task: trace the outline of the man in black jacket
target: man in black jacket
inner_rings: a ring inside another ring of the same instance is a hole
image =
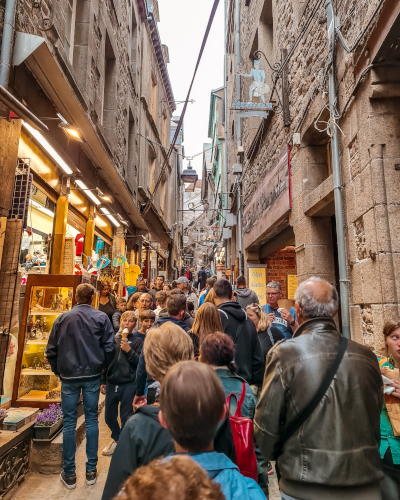
[[[226,279],[221,279],[215,283],[213,288],[215,295],[214,301],[219,311],[224,332],[230,336],[234,342],[236,349],[236,355],[235,360],[238,367],[238,375],[246,380],[249,385],[262,386],[265,364],[265,360],[263,356],[262,350],[253,321],[248,318],[246,313],[237,302],[232,302],[233,293],[231,284]]]
[[[61,378],[62,382],[61,396],[63,416],[63,454],[64,462],[61,480],[68,489],[76,488],[75,460],[77,411],[79,398],[82,390],[85,413],[86,434],[87,442],[86,484],[95,484],[97,477],[96,471],[98,447],[98,405],[100,389],[100,380],[103,369],[107,368],[112,359],[115,348],[114,332],[110,320],[106,314],[90,306],[95,290],[93,286],[88,284],[80,284],[76,290],[76,304],[70,311],[66,311],[55,320],[51,331],[46,349],[46,356],[51,366],[53,373]]]

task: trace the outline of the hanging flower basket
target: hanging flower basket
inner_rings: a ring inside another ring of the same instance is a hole
[[[57,433],[63,424],[63,420],[61,406],[58,402],[57,404],[50,405],[48,409],[45,409],[42,413],[38,415],[34,428],[35,435],[35,439],[44,439],[48,440]]]

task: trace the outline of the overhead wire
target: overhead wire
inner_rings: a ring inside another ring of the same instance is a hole
[[[187,108],[195,78],[199,67],[208,37],[215,15],[220,0],[214,0],[213,6],[211,12],[202,43],[192,79],[185,102],[174,136],[174,137],[167,154],[167,158],[164,162],[161,171],[154,188],[143,210],[142,215],[146,215],[151,206],[152,202],[164,175],[165,170],[175,146],[176,141],[181,129],[183,121]]]

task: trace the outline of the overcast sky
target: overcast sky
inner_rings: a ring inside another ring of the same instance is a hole
[[[169,50],[170,61],[168,68],[174,95],[176,101],[185,100],[194,71],[203,38],[214,0],[158,0],[159,4],[160,22],[158,26],[162,43],[168,46]],[[220,0],[219,4],[192,90],[191,98],[195,100],[194,104],[188,104],[184,122],[184,136],[185,154],[191,156],[201,152],[203,147],[203,143],[210,142],[208,136],[208,125],[211,90],[218,88],[223,86],[224,65],[224,1]],[[202,155],[195,157],[192,163],[201,178],[202,162]],[[178,105],[174,115],[179,115],[184,105]]]

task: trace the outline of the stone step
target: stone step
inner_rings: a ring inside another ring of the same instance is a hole
[[[29,470],[46,474],[52,474],[61,473],[63,462],[62,449],[63,451],[63,434],[62,432],[51,442],[32,441],[29,462]],[[86,433],[85,418],[83,412],[83,404],[80,404],[78,408],[78,417],[76,429],[76,447],[77,449],[85,438]],[[105,396],[100,393],[98,412],[100,414],[104,407],[105,403]]]

